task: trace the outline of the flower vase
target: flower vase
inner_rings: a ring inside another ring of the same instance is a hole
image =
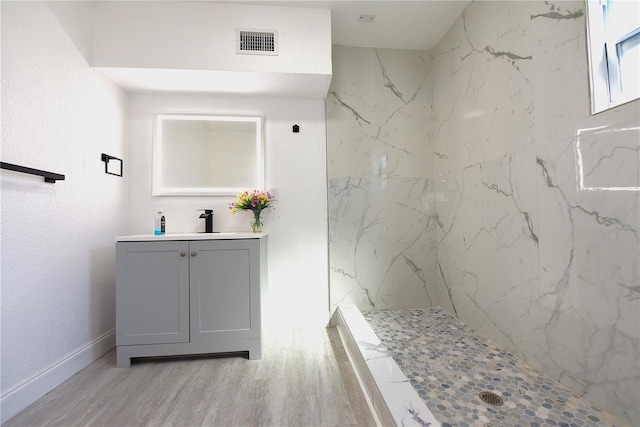
[[[260,219],[261,210],[252,210],[254,216],[251,220],[251,227],[253,232],[256,233],[262,232],[262,228],[263,224]]]

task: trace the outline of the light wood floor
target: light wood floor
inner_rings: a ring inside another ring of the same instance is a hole
[[[139,359],[133,361],[131,368],[116,368],[114,349],[7,422],[3,426],[258,426],[371,426],[375,425],[335,328],[282,331],[267,331],[264,342],[263,360],[248,360],[246,356],[169,359]]]

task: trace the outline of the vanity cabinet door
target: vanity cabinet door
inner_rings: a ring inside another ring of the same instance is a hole
[[[259,338],[261,326],[260,321],[260,244],[258,239],[249,239],[245,240],[190,241],[191,323],[191,342],[205,341]]]
[[[189,342],[189,267],[188,242],[180,241],[164,241],[160,242],[118,242],[116,252],[117,273],[116,294],[116,337],[117,345],[180,343]]]

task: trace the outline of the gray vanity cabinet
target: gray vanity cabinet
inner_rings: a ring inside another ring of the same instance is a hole
[[[229,339],[260,338],[260,312],[259,307],[260,287],[251,285],[259,283],[260,266],[258,240],[253,240],[219,240],[190,242],[190,249],[192,256],[190,260],[190,275],[191,289],[190,309],[191,341],[205,341]]]
[[[261,359],[261,280],[266,272],[260,258],[266,251],[266,238],[221,240],[118,242],[116,248],[117,277],[116,290],[116,338],[118,367],[129,367],[131,358],[159,356],[248,351],[250,359]]]
[[[189,342],[189,276],[188,241],[166,241],[164,242],[121,242],[117,244],[116,255],[117,274],[116,295],[116,345],[154,344],[184,342]]]

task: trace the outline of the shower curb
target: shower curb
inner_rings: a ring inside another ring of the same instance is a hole
[[[390,353],[369,325],[355,305],[350,304],[338,306],[331,319],[331,326],[335,326],[338,331],[350,361],[359,379],[359,383],[377,420],[378,425],[391,426],[442,427],[436,419],[412,386],[409,380],[400,369],[393,359]]]

